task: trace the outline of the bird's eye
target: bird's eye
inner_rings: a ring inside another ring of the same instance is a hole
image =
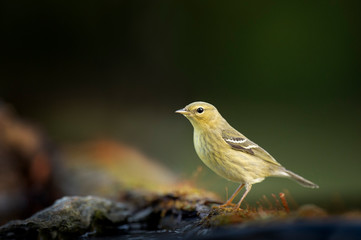
[[[197,112],[199,113],[203,113],[204,109],[202,107],[198,107],[200,108],[197,108]]]

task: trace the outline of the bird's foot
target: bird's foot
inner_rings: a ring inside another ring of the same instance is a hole
[[[230,202],[225,202],[227,203],[218,206],[219,208],[234,207],[237,205]]]
[[[243,209],[239,207],[241,206],[236,206],[238,205],[234,206],[234,208],[233,209],[237,211],[241,210],[242,212]]]

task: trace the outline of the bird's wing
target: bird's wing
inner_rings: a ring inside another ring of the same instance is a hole
[[[223,130],[222,133],[222,137],[225,142],[232,147],[232,149],[246,153],[254,156],[268,162],[273,164],[280,165],[269,153],[259,146],[234,129],[229,129],[231,130]]]

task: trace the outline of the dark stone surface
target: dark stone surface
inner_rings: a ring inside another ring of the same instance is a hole
[[[130,212],[130,208],[125,204],[97,197],[89,196],[87,197],[65,197],[55,202],[52,206],[37,213],[31,217],[25,220],[20,220],[12,221],[0,228],[0,239],[63,239],[76,237],[88,232],[101,231],[114,225],[118,225],[124,223],[129,216]]]
[[[339,240],[357,240],[361,239],[361,221],[348,220],[334,217],[336,218],[332,218],[313,220],[281,221],[265,224],[260,223],[246,224],[224,227],[206,232],[203,236],[191,234],[187,235],[187,239],[210,240],[234,240],[238,239],[247,240],[251,240],[255,239],[260,240],[286,240],[290,239],[295,240],[317,240],[321,239],[328,240],[326,239]]]
[[[0,228],[0,239],[84,239],[101,238],[113,236],[124,237],[133,235],[156,236],[181,235],[185,232],[194,228],[200,221],[200,216],[199,208],[204,215],[206,210],[210,211],[209,202],[195,199],[192,195],[154,195],[150,197],[151,194],[145,192],[143,193],[131,194],[126,203],[113,201],[103,198],[90,196],[86,197],[65,197],[57,201],[51,206],[35,214],[31,217],[25,220],[18,220],[10,222]],[[139,198],[145,199],[139,202]]]
[[[327,239],[338,240],[361,239],[361,219],[358,214],[339,216],[322,216],[302,218],[294,214],[285,216],[272,213],[273,217],[262,219],[253,216],[257,213],[249,210],[235,210],[216,207],[212,208],[209,203],[180,196],[160,195],[141,205],[134,204],[134,200],[142,196],[138,195],[135,199],[129,199],[124,203],[91,196],[85,197],[65,197],[57,201],[50,207],[25,220],[12,221],[0,228],[0,239],[74,239],[91,240],[106,239],[110,240],[131,239],[195,239],[204,240],[243,239],[247,240],[254,239],[285,239],[302,240]],[[242,222],[237,221],[229,222],[237,216],[244,218]],[[213,224],[205,224],[205,218],[210,218]],[[218,221],[219,217],[223,218],[228,221]]]

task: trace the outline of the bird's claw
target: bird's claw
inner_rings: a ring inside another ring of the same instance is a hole
[[[222,208],[231,207],[235,207],[236,205],[237,204],[230,203],[226,203],[221,205],[220,205],[217,207]]]

